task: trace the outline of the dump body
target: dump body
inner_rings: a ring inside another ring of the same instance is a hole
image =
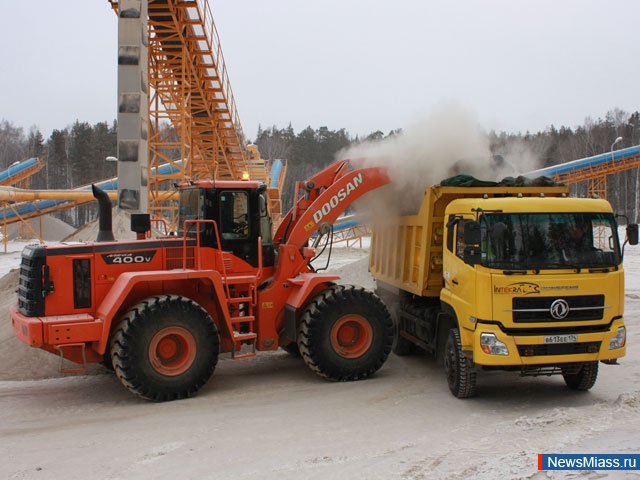
[[[376,281],[378,292],[390,307],[395,320],[400,350],[408,351],[407,344],[432,352],[447,363],[447,344],[453,359],[457,342],[462,356],[469,364],[457,366],[468,371],[468,383],[474,383],[477,367],[512,369],[527,375],[561,373],[567,379],[594,380],[598,361],[613,363],[625,354],[625,329],[623,319],[624,274],[616,224],[609,203],[603,200],[568,198],[568,187],[459,187],[437,186],[427,189],[418,214],[384,219],[374,226],[370,258],[370,270]],[[475,388],[460,389],[459,385],[452,390],[456,396],[471,396]],[[579,245],[572,232],[584,228],[583,245]],[[587,364],[591,370],[581,374]]]

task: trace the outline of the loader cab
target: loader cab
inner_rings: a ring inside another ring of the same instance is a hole
[[[212,223],[190,224],[189,220],[212,220],[216,223],[221,244],[219,248],[232,253],[254,267],[258,267],[258,238],[262,237],[262,250],[263,266],[274,266],[274,251],[271,222],[267,208],[266,185],[258,182],[244,181],[197,181],[179,188],[179,235],[186,233],[187,237],[195,238],[200,228],[201,245],[218,248],[215,231]]]

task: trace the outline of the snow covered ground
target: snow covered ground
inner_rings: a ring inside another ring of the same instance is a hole
[[[264,353],[241,362],[222,357],[213,377],[194,399],[158,404],[136,399],[110,374],[41,378],[48,353],[33,367],[26,364],[38,353],[0,331],[0,365],[10,365],[10,358],[21,357],[20,363],[0,370],[0,479],[207,479],[367,479],[640,478],[640,473],[592,471],[546,472],[537,471],[537,453],[640,453],[640,247],[627,247],[625,260],[626,290],[627,355],[618,367],[601,365],[598,383],[589,393],[569,391],[559,377],[523,378],[508,372],[479,373],[477,398],[458,400],[450,395],[442,369],[427,357],[391,357],[372,379],[350,383],[332,383],[321,379],[304,366],[302,360],[282,352]],[[372,281],[367,271],[368,248],[335,248],[331,267],[342,274],[345,282],[371,287]],[[14,288],[8,274],[4,279],[0,308],[6,325]],[[18,253],[0,254],[0,275],[19,265]]]

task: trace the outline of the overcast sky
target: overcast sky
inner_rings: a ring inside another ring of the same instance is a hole
[[[456,102],[475,116],[484,128],[510,132],[541,131],[550,125],[575,127],[583,124],[586,117],[599,118],[615,107],[631,113],[640,109],[640,2],[633,0],[446,0],[316,0],[210,0],[240,117],[246,135],[253,140],[259,125],[285,128],[290,122],[296,132],[308,127],[345,128],[351,135],[405,128],[427,116],[445,102]],[[0,89],[0,118],[26,130],[35,124],[47,138],[53,128],[62,128],[78,120],[92,123],[116,119],[116,77],[117,19],[107,0],[35,0],[6,2],[0,17],[1,62]]]

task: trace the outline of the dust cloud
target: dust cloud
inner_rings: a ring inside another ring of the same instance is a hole
[[[456,103],[449,103],[441,106],[421,121],[409,127],[401,133],[381,140],[365,142],[339,152],[337,157],[361,160],[368,166],[387,166],[391,177],[391,184],[367,197],[367,209],[392,214],[410,214],[417,213],[426,189],[453,175],[463,174],[470,175],[482,180],[498,181],[507,176],[514,176],[534,168],[537,163],[535,156],[521,145],[518,149],[501,152],[501,155],[494,155],[491,150],[489,136],[482,128],[474,114]]]
[[[491,155],[488,136],[483,132],[472,114],[458,105],[449,104],[440,107],[427,117],[406,129],[402,133],[379,140],[362,143],[338,153],[340,158],[362,159],[369,166],[387,166],[392,180],[390,185],[372,196],[378,198],[383,196],[381,205],[400,207],[400,211],[404,213],[418,211],[425,189],[452,175],[463,173],[485,177],[491,161]]]
[[[496,179],[500,179],[506,176],[514,176],[524,174],[543,167],[543,163],[539,154],[535,152],[527,145],[523,141],[511,139],[506,145],[502,146],[494,152],[494,158],[498,157],[502,159],[502,167],[497,171],[501,175]]]

